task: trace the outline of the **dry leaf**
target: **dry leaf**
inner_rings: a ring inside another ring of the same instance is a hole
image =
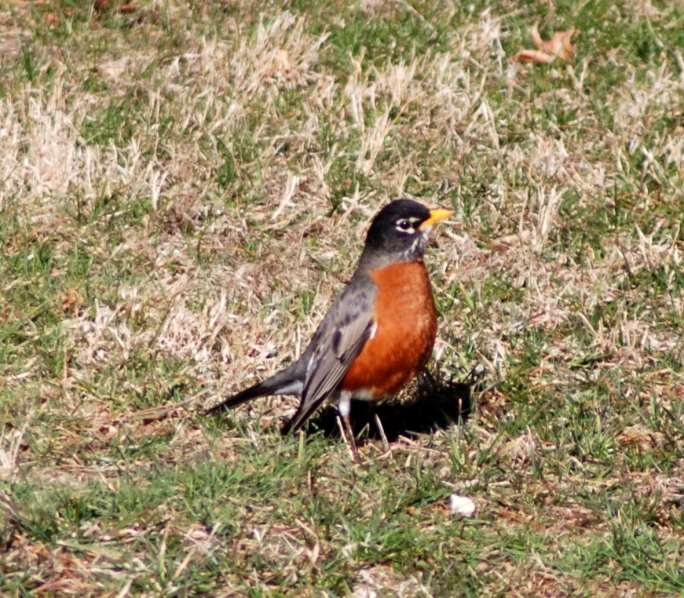
[[[555,32],[551,40],[542,40],[538,31],[538,23],[535,23],[531,31],[531,35],[538,50],[525,50],[517,53],[510,58],[510,62],[529,62],[541,64],[548,64],[554,61],[558,57],[564,60],[571,60],[574,56],[576,50],[571,42],[573,34],[580,32],[573,28],[571,30]]]
[[[541,64],[549,64],[556,58],[549,55],[542,51],[532,50],[526,50],[516,53],[510,60],[510,62],[529,62]]]
[[[121,14],[130,14],[137,11],[137,7],[132,3],[121,2],[121,0],[96,0],[94,4],[94,9],[98,12],[102,13],[107,12],[117,12]]]
[[[639,447],[643,452],[647,452],[663,445],[665,439],[663,434],[659,432],[651,430],[645,426],[637,424],[625,428],[619,436],[618,440],[621,444],[635,446]]]
[[[76,312],[80,306],[84,304],[85,299],[81,293],[76,289],[68,289],[61,293],[60,298],[61,306],[63,312]]]
[[[47,13],[45,16],[45,21],[49,28],[50,27],[55,27],[59,25],[60,21],[60,20],[59,16],[53,13]]]

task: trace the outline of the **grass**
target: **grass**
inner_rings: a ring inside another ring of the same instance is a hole
[[[0,591],[3,595],[428,596],[664,596],[684,593],[684,433],[682,215],[684,208],[684,60],[684,12],[677,2],[462,3],[292,2],[286,8],[263,2],[0,2],[0,446]],[[428,433],[399,435],[389,456],[373,438],[362,446],[363,466],[355,466],[322,415],[306,436],[280,437],[280,422],[295,402],[270,397],[217,418],[203,417],[201,408],[294,360],[353,269],[369,219],[388,199],[405,195],[456,210],[427,257],[441,319],[432,369],[458,381],[474,368],[482,373],[466,420]],[[532,45],[529,29],[537,20],[543,38],[572,27],[579,29],[575,61],[540,67],[508,64],[507,57]],[[460,521],[447,508],[452,493],[468,495],[478,507],[474,518]]]

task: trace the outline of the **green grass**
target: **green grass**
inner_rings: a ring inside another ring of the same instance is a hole
[[[0,593],[72,595],[401,596],[654,596],[683,594],[684,433],[682,215],[684,208],[682,60],[684,13],[676,3],[583,2],[533,3],[289,3],[287,10],[269,3],[134,3],[135,11],[71,1],[31,5],[7,1],[0,10],[0,348]],[[294,360],[353,269],[370,218],[388,199],[403,195],[456,210],[427,255],[440,316],[437,366],[444,377],[460,380],[475,366],[485,375],[474,390],[471,416],[457,425],[393,441],[391,456],[373,439],[362,446],[363,465],[354,466],[343,443],[326,433],[322,417],[307,435],[280,437],[279,428],[294,402],[269,398],[214,419],[202,416],[202,408]],[[575,27],[575,61],[544,66],[509,65],[508,56],[533,46],[529,29],[538,20],[542,38]],[[450,494],[468,495],[478,505],[474,519],[460,520],[448,511]]]

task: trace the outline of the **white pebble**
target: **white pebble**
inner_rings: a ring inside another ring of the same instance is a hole
[[[475,503],[468,497],[467,497],[454,494],[450,496],[449,506],[452,514],[458,515],[464,518],[468,518],[472,517],[476,509]]]

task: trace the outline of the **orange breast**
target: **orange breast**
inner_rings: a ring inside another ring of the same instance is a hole
[[[435,342],[437,327],[436,311],[428,275],[423,262],[391,265],[371,272],[371,276],[378,286],[374,315],[377,329],[374,337],[368,341],[343,380],[342,389],[354,393],[360,398],[378,398],[396,393],[406,384],[412,380],[428,361]]]

